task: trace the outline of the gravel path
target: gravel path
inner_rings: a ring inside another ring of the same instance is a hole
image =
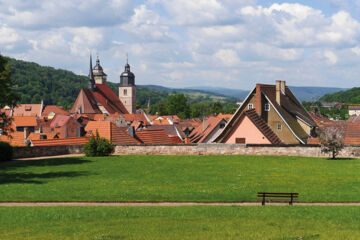
[[[261,202],[245,202],[225,203],[221,202],[209,203],[185,202],[141,202],[143,203],[135,202],[0,202],[0,206],[14,207],[19,206],[26,206],[31,207],[42,206],[46,207],[51,206],[115,206],[119,207],[130,206],[261,206]],[[295,203],[294,206],[360,206],[360,203]],[[286,206],[289,204],[277,203],[266,203],[266,205],[279,206]]]

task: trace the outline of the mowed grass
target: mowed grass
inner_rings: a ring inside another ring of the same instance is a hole
[[[280,240],[311,239],[360,239],[360,207],[308,207],[292,206],[237,207],[203,206],[191,207],[10,207],[0,207],[0,239],[82,239],[104,240],[113,239],[276,239]]]
[[[0,164],[0,201],[169,201],[228,202],[256,201],[256,193],[260,191],[283,192],[299,192],[301,202],[360,202],[360,160],[331,160],[319,158],[314,158],[267,156],[172,156],[132,155],[130,156],[118,156],[91,158],[83,157],[39,160],[35,161],[19,161],[13,164]]]

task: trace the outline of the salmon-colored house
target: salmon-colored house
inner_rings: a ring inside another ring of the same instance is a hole
[[[318,126],[287,86],[284,81],[276,81],[276,85],[259,84],[253,89],[226,125],[222,131],[214,141],[218,143],[232,143],[255,144],[306,144],[308,139],[316,135],[315,130]]]

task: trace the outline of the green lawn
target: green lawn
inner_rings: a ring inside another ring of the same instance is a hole
[[[360,202],[360,160],[331,160],[316,158],[258,156],[141,156],[119,156],[92,158],[68,158],[18,162],[14,164],[0,164],[0,201],[198,201],[202,202],[221,201],[227,202],[244,201],[255,201],[257,191],[292,192],[300,192],[300,202]]]
[[[235,207],[220,207],[198,206],[196,207],[10,207],[0,207],[0,239],[34,239],[38,240],[45,239],[91,239],[95,240],[124,239],[273,239],[283,240],[338,239],[360,239],[360,207],[305,207],[295,206]]]

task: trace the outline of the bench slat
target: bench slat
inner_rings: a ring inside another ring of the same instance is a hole
[[[289,200],[282,199],[265,199],[265,202],[289,202],[292,200],[288,199]],[[257,199],[258,202],[262,202],[264,200],[262,199]],[[293,198],[293,202],[298,202],[298,200],[294,199]]]
[[[299,195],[299,193],[281,193],[267,192],[258,192],[258,194],[269,194],[284,195],[288,195],[292,194],[295,195]]]

